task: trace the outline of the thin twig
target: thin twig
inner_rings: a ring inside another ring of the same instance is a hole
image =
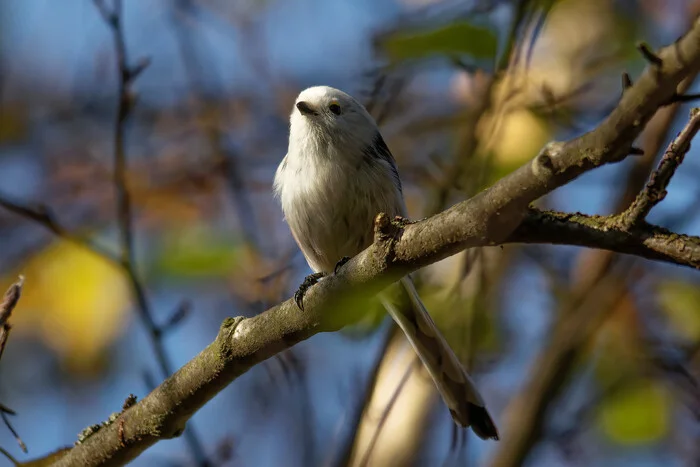
[[[623,92],[632,87],[633,86],[633,82],[630,76],[627,72],[623,72],[621,76],[621,82],[622,84]]]
[[[135,254],[133,246],[133,229],[132,208],[130,195],[126,185],[126,159],[124,147],[126,124],[131,113],[133,97],[130,87],[136,75],[129,67],[127,60],[125,44],[121,23],[122,0],[114,0],[113,10],[109,11],[102,0],[93,0],[112,32],[117,58],[117,65],[119,72],[119,83],[118,87],[119,101],[115,123],[114,138],[114,171],[113,182],[115,187],[117,199],[117,215],[120,243],[119,262],[125,271],[136,298],[139,314],[149,331],[159,364],[165,376],[171,374],[171,367],[160,339],[161,332],[154,319],[148,303],[144,289],[139,280],[135,268]]]
[[[467,174],[478,171],[470,171],[479,147],[480,139],[477,132],[481,119],[491,110],[493,103],[493,91],[498,81],[505,73],[510,65],[522,26],[529,16],[529,0],[520,0],[517,5],[506,43],[506,48],[492,75],[486,78],[478,92],[476,101],[471,107],[468,120],[463,133],[459,151],[449,168],[445,171],[443,179],[427,212],[431,215],[442,210],[449,204],[450,196],[455,188],[461,188],[463,180]]]
[[[519,0],[515,8],[514,19],[511,24],[504,50],[497,62],[496,67],[497,72],[503,72],[511,66],[519,57],[514,57],[513,52],[517,50],[519,35],[523,26],[526,22],[531,12],[529,9],[530,0]]]
[[[167,320],[160,326],[161,332],[166,335],[168,331],[180,325],[190,313],[192,309],[192,304],[187,300],[183,300],[177,307]]]
[[[213,95],[222,94],[222,89],[209,90],[203,85],[202,70],[206,70],[208,84],[213,81],[211,68],[204,65],[193,46],[194,40],[189,34],[189,21],[196,12],[192,0],[179,0],[173,3],[172,23],[179,54],[183,63],[188,85],[194,98],[195,111],[199,128],[207,143],[209,149],[225,181],[244,240],[247,244],[257,248],[259,244],[259,231],[256,220],[257,212],[246,190],[246,182],[240,167],[238,154],[224,144],[224,136],[221,130],[221,109],[211,97]],[[216,119],[212,122],[207,122],[211,119]]]
[[[24,282],[24,276],[19,276],[18,281],[9,287],[0,303],[0,326],[4,326],[7,322],[11,314],[19,300]]]
[[[11,328],[11,327],[8,321],[21,295],[22,288],[24,283],[24,277],[20,276],[17,282],[12,285],[6,292],[0,304],[0,358],[2,357]]]
[[[108,10],[103,0],[93,0],[112,33],[116,56],[116,64],[119,72],[118,93],[119,99],[114,131],[114,162],[113,183],[116,191],[118,228],[120,241],[120,262],[126,274],[135,297],[139,316],[147,330],[160,368],[164,377],[168,377],[173,371],[162,340],[163,330],[155,321],[144,287],[137,274],[133,234],[133,212],[131,199],[127,184],[127,164],[125,150],[125,142],[126,124],[132,112],[135,99],[131,86],[140,73],[148,66],[149,60],[141,59],[135,67],[129,66],[122,24],[122,0],[113,0],[112,11]],[[209,464],[202,446],[190,425],[186,431],[185,436],[195,459],[199,465],[205,466]]]
[[[18,466],[21,465],[8,451],[1,447],[0,448],[0,454],[4,455],[14,466]]]
[[[521,394],[525,401],[538,400],[537,407],[532,411],[535,415],[529,418],[520,416],[515,424],[511,427],[510,444],[499,452],[491,465],[506,466],[521,465],[524,460],[540,438],[531,436],[543,425],[546,413],[558,394],[564,389],[554,377],[544,380],[539,373],[532,377],[529,384],[537,388],[538,394],[532,393],[526,390]],[[626,187],[621,194],[613,211],[618,212],[627,208],[651,169],[654,159],[660,148],[665,135],[673,121],[677,106],[667,109],[661,109],[654,118],[659,120],[657,125],[650,125],[646,128],[643,140],[645,156],[636,160],[627,178]],[[624,249],[609,248],[608,251],[590,251],[590,256],[580,269],[585,269],[586,279],[577,281],[575,285],[576,296],[583,297],[592,294],[593,288],[602,281],[618,280],[619,272],[611,274],[611,265],[616,257],[612,252],[627,253]],[[610,232],[619,231],[620,238],[631,236],[635,230],[622,230],[616,216],[600,217],[584,216],[583,223],[577,223],[576,216],[560,218],[565,224],[570,219],[576,226],[573,230],[584,233],[591,226],[600,226],[600,231]],[[644,225],[648,232],[642,236],[637,244],[651,246],[649,254],[654,255],[657,248],[664,249],[666,244],[671,244],[675,241],[668,231],[655,227]],[[549,360],[556,367],[549,371],[550,376],[567,372],[568,363],[561,358],[570,352],[578,352],[577,346],[573,350],[563,347],[545,348],[539,357],[545,361]],[[586,309],[579,307],[570,315],[569,320],[585,319],[587,323],[591,318]],[[682,250],[685,258],[700,257],[700,246],[696,251],[691,247],[686,248],[684,237]],[[685,91],[696,75],[693,71],[676,89]],[[531,223],[526,219],[521,225],[526,230],[543,220],[548,223],[545,219],[536,215],[538,221]],[[556,243],[556,237],[567,234],[561,231],[550,236],[547,242]],[[514,408],[521,413],[530,409],[523,404]],[[625,93],[634,91],[631,79]],[[550,339],[550,343],[555,341],[558,337],[556,332]],[[600,294],[598,301],[605,300],[604,296]],[[700,262],[696,262],[694,267],[700,266]],[[546,369],[539,367],[538,372]],[[543,399],[539,394],[546,394]],[[603,307],[599,302],[597,308]],[[593,227],[595,232],[599,227]]]
[[[649,45],[643,42],[637,43],[637,48],[642,55],[645,60],[652,66],[656,68],[661,68],[663,64],[663,60],[654,52]]]
[[[405,88],[408,80],[404,77],[397,77],[390,82],[387,86],[387,96],[381,108],[376,110],[376,120],[377,125],[382,125],[386,120],[394,107],[393,105]]]
[[[368,96],[365,102],[365,109],[371,114],[373,114],[374,108],[379,101],[380,95],[383,88],[384,84],[388,77],[388,72],[380,67],[375,70],[373,70],[368,74],[372,81],[372,86]]]
[[[7,210],[27,219],[31,220],[41,225],[58,237],[70,242],[79,247],[95,253],[116,264],[119,265],[119,260],[113,253],[102,247],[92,241],[71,232],[57,220],[55,215],[51,209],[45,204],[40,204],[33,206],[16,201],[5,195],[0,195],[0,206]]]
[[[0,304],[0,358],[2,357],[11,328],[8,321],[20,298],[24,282],[24,277],[20,275],[18,280],[6,291]],[[14,411],[0,404],[0,416],[7,427],[15,438],[23,452],[27,453],[27,447],[9,421],[6,414],[15,415]]]
[[[694,108],[691,112],[690,120],[684,128],[667,148],[657,168],[651,175],[648,183],[629,208],[622,216],[626,227],[632,227],[644,221],[654,206],[664,199],[666,195],[666,190],[676,170],[684,160],[685,155],[689,150],[691,141],[700,128],[700,109]]]
[[[7,427],[8,428],[18,444],[20,448],[24,453],[29,453],[26,445],[21,438],[17,432],[11,424],[7,418],[8,412],[4,410],[0,411],[0,416]],[[11,415],[15,415],[12,412]]]

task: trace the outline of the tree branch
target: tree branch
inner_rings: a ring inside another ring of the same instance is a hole
[[[648,183],[622,217],[625,228],[637,225],[645,219],[653,207],[663,200],[666,194],[666,189],[677,168],[679,167],[690,148],[690,143],[700,128],[700,109],[695,108],[691,112],[690,121],[669,146],[663,156],[656,171],[653,172]]]
[[[593,216],[577,213],[567,213],[539,210],[531,208],[523,222],[506,242],[511,243],[572,245],[611,251],[700,269],[700,237],[678,234],[658,226],[648,224],[644,222],[628,230],[620,226],[621,215],[607,216]]]
[[[226,319],[215,341],[138,403],[121,413],[115,422],[105,426],[68,451],[55,465],[120,465],[134,458],[158,440],[180,435],[190,417],[221,390],[253,366],[319,332],[336,330],[357,317],[338,312],[338,306],[348,311],[358,309],[357,302],[375,294],[402,276],[468,248],[509,243],[532,213],[528,207],[531,202],[591,169],[624,159],[632,143],[658,108],[666,104],[682,80],[700,69],[700,20],[696,20],[691,30],[674,44],[661,50],[657,55],[661,62],[648,69],[623,95],[618,106],[598,128],[567,143],[549,143],[535,159],[472,198],[425,220],[407,225],[391,222],[385,214],[376,217],[374,243],[344,266],[338,274],[328,277],[310,289],[305,297],[305,312],[300,311],[290,299],[253,318]]]
[[[590,216],[578,213],[546,212],[531,208],[527,216],[509,239],[512,243],[542,243],[574,245],[633,255],[649,259],[697,268],[700,268],[700,237],[678,234],[661,227],[646,223],[645,218],[654,206],[664,199],[668,184],[690,148],[690,142],[700,128],[700,110],[692,109],[689,121],[685,127],[669,145],[647,184],[627,210],[620,214],[608,216]]]
[[[590,341],[584,334],[594,335],[598,328],[594,325],[578,330],[584,339],[579,339],[578,345],[572,348],[567,337],[561,339],[557,332],[566,333],[566,328],[559,326],[551,333],[538,358],[537,363],[518,395],[507,407],[505,414],[519,414],[508,425],[508,445],[502,447],[494,458],[494,464],[502,467],[521,465],[541,438],[531,434],[542,432],[551,406],[557,401],[560,394],[566,390],[566,384],[560,384],[562,375],[566,380],[576,368],[575,359],[564,358],[565,354],[574,353],[581,356]],[[623,273],[611,265],[622,262],[616,260],[616,254],[611,250],[588,250],[582,252],[576,261],[577,265],[572,272],[572,285],[564,290],[560,290],[558,295],[567,297],[557,301],[564,309],[557,315],[570,320],[579,317],[587,323],[610,316],[609,297],[604,294],[597,294],[597,286],[604,281],[618,281]],[[647,125],[640,139],[644,155],[633,159],[626,181],[612,212],[623,212],[631,205],[642,190],[662,146],[669,136],[670,129],[681,106],[676,103],[660,109]],[[689,74],[676,89],[678,93],[685,93],[697,75]],[[553,232],[548,242],[557,243],[562,235],[569,235],[573,232]],[[571,308],[571,303],[582,303],[590,294],[598,297],[594,302]],[[623,87],[631,87],[631,79],[623,79]],[[601,317],[599,313],[589,310],[609,310]],[[617,227],[620,223],[614,222],[611,227]],[[567,345],[550,345],[555,342]],[[531,227],[539,227],[532,222]]]
[[[533,446],[537,443],[544,428],[548,410],[564,388],[562,382],[569,378],[581,353],[610,312],[612,303],[627,289],[620,279],[623,275],[619,269],[612,267],[615,255],[610,251],[584,251],[575,270],[570,297],[563,302],[564,309],[559,313],[559,325],[554,327],[547,342],[537,358],[532,372],[519,395],[509,405],[504,416],[509,418],[506,438],[510,441],[502,446],[493,459],[491,466],[506,467],[522,465]],[[635,199],[638,192],[642,190],[657,153],[673,120],[674,109],[679,107],[673,103],[655,114],[643,137],[644,157],[635,159],[627,178],[626,188],[622,192],[614,212],[624,211]],[[697,74],[691,73],[676,87],[676,92],[685,92]],[[620,284],[619,289],[622,293],[602,288],[607,283]],[[629,231],[619,215],[618,222],[610,222],[610,227],[615,228],[622,226]],[[655,75],[659,72],[653,63],[650,68]],[[576,329],[578,334],[571,336],[571,329]],[[553,236],[553,243],[557,243],[557,237]],[[624,234],[622,240],[629,240]],[[630,262],[621,262],[629,266]]]
[[[24,283],[24,276],[20,275],[17,281],[11,285],[2,298],[0,302],[0,359],[2,356],[11,330],[11,326],[8,322],[20,298]],[[0,417],[13,435],[23,452],[27,453],[27,447],[9,421],[6,415],[15,415],[15,412],[2,404],[0,404]],[[15,462],[10,454],[0,447],[1,452],[12,461]]]

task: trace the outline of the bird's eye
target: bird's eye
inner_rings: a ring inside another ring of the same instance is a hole
[[[340,115],[341,113],[341,108],[339,104],[334,102],[329,105],[329,110],[333,113],[337,115]]]

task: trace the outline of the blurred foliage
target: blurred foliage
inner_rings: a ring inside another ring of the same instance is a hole
[[[115,266],[92,252],[64,241],[57,241],[37,253],[22,266],[21,273],[26,276],[27,285],[22,298],[22,312],[13,317],[16,332],[35,336],[40,338],[57,353],[63,364],[72,371],[83,373],[91,373],[98,370],[105,351],[123,332],[129,319],[130,294],[122,272]]]
[[[639,313],[632,294],[626,293],[615,308],[611,310],[610,315],[598,332],[597,339],[589,343],[588,354],[593,358],[597,358],[596,373],[598,380],[603,387],[608,387],[616,384],[622,379],[628,377],[633,378],[639,374],[644,362],[644,343],[641,337],[641,327],[638,321]]]
[[[421,295],[427,308],[442,331],[458,355],[467,355],[471,358],[470,352],[496,352],[503,343],[503,337],[497,322],[498,316],[487,304],[487,300],[482,296],[486,291],[479,287],[469,293],[461,293],[457,290],[449,288],[428,284],[420,288]]]
[[[26,106],[20,105],[7,105],[0,107],[0,143],[9,143],[22,141],[26,137],[29,130],[29,124]]]
[[[159,247],[152,274],[177,277],[224,276],[231,273],[240,259],[240,249],[242,245],[232,236],[200,224],[172,230],[163,235],[163,240]]]
[[[552,134],[550,126],[547,121],[537,116],[531,111],[524,109],[518,109],[501,116],[500,121],[496,115],[493,121],[483,122],[490,126],[491,134],[485,135],[486,145],[490,147],[491,162],[493,166],[489,179],[485,184],[489,185],[516,169],[526,161],[532,159],[551,138]]]
[[[495,57],[497,49],[497,38],[491,30],[484,27],[476,26],[466,21],[459,21],[433,28],[418,29],[406,31],[402,30],[389,35],[380,42],[382,46],[390,58],[396,61],[425,58],[435,56],[454,56],[466,55],[479,59]]]
[[[697,284],[678,279],[674,280],[668,280],[660,282],[658,286],[658,300],[662,309],[668,318],[671,329],[682,339],[691,343],[695,343],[700,342],[700,289]]]
[[[668,433],[671,414],[671,395],[661,382],[650,380],[643,380],[628,384],[614,392],[603,400],[599,408],[599,422],[603,430],[613,441],[625,445],[637,445],[658,441]]]
[[[552,134],[548,127],[547,123],[527,110],[518,110],[505,116],[494,136],[493,152],[496,161],[503,167],[509,167],[513,170],[537,154],[544,144],[551,139]]]

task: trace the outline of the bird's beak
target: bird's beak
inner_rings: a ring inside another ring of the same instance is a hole
[[[308,103],[303,101],[296,102],[296,106],[299,111],[302,115],[317,115],[317,113]]]

